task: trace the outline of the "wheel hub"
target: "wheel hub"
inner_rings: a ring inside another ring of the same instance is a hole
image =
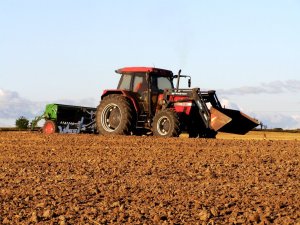
[[[157,128],[158,132],[162,135],[165,135],[169,132],[170,128],[170,122],[168,118],[167,117],[163,117],[159,119],[158,124],[158,128],[157,126],[158,130]]]
[[[120,112],[118,108],[113,108],[111,112],[110,111],[109,120],[108,118],[110,126],[115,129],[116,128],[117,128],[120,123]]]
[[[101,120],[102,126],[106,131],[111,132],[112,132],[117,129],[121,122],[121,112],[118,106],[117,105],[112,103],[112,104],[107,105],[104,109],[101,116]]]

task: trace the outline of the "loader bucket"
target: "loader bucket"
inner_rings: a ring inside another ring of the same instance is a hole
[[[243,135],[245,134],[254,128],[259,125],[259,121],[237,110],[228,109],[222,108],[218,108],[217,110],[229,117],[231,118],[231,121],[229,122],[219,129],[219,131],[229,133],[239,134]]]
[[[223,127],[227,124],[232,120],[230,117],[226,116],[226,115],[215,108],[213,107],[212,106],[210,110],[211,116],[211,128],[216,131],[217,131]]]

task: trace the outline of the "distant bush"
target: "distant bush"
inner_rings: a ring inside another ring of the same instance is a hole
[[[26,118],[22,116],[16,120],[16,127],[20,129],[28,129],[29,125],[29,120]]]

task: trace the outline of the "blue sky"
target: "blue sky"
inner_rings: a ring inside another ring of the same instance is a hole
[[[205,89],[215,89],[224,105],[241,110],[259,119],[269,127],[300,128],[300,2],[296,0],[274,1],[269,0],[261,1],[256,0],[248,1],[206,1],[152,0],[139,1],[135,0],[121,1],[71,0],[33,1],[1,0],[0,8],[0,126],[12,125],[17,117],[24,115],[31,118],[42,112],[45,105],[52,102],[91,106],[97,106],[103,89],[116,87],[119,77],[113,70],[126,66],[153,66],[169,69],[176,73],[179,69],[192,76],[192,85]]]

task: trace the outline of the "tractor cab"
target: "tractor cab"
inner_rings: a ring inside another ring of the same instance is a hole
[[[118,87],[119,90],[125,90],[139,93],[141,94],[149,89],[153,91],[160,92],[162,93],[165,89],[173,89],[173,85],[172,81],[173,77],[173,73],[171,71],[167,70],[149,67],[127,67],[115,71],[122,75]]]
[[[159,95],[163,93],[166,89],[170,90],[174,88],[173,83],[173,75],[172,71],[161,69],[149,67],[127,67],[115,71],[121,75],[117,90],[123,90],[131,92],[139,102],[140,109],[144,112],[150,114],[150,112],[154,115],[156,108]],[[149,105],[149,101],[151,104]]]

